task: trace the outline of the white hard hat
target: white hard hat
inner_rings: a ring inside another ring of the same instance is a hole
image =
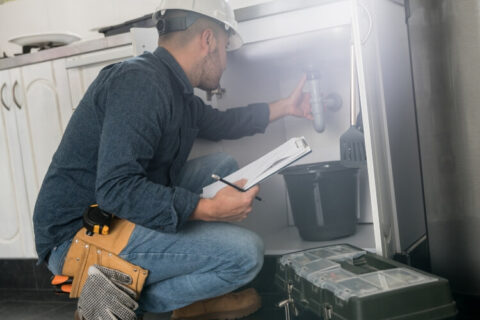
[[[198,13],[213,19],[225,25],[225,29],[229,32],[230,37],[227,49],[229,51],[235,50],[239,48],[243,45],[243,41],[238,31],[238,24],[235,19],[233,10],[227,0],[162,0],[156,12],[155,17],[163,16],[167,10],[183,10]]]

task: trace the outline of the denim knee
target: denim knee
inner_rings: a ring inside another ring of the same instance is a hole
[[[251,268],[249,273],[250,277],[249,281],[253,280],[253,279],[260,271],[263,265],[264,259],[264,244],[262,239],[254,232],[250,232],[251,239],[250,246],[248,252]]]
[[[230,155],[226,153],[218,153],[214,155],[217,164],[215,169],[217,174],[221,176],[226,176],[235,171],[239,168],[237,161]]]
[[[264,247],[263,240],[256,234],[246,229],[241,238],[237,238],[238,242],[235,246],[231,248],[234,257],[232,262],[235,266],[236,270],[230,273],[233,281],[238,282],[239,286],[246,284],[255,278],[255,277],[260,271],[263,265],[264,257]]]

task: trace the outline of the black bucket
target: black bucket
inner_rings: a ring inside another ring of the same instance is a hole
[[[324,241],[348,236],[354,234],[356,230],[357,218],[356,210],[357,206],[357,168],[344,167],[340,161],[333,161],[293,166],[287,168],[281,172],[286,182],[294,221],[302,239],[309,241]]]

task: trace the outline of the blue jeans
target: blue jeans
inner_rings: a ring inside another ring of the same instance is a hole
[[[139,313],[148,312],[159,313],[173,310],[200,300],[218,296],[234,290],[251,281],[259,272],[263,264],[263,243],[260,237],[248,230],[232,224],[217,222],[189,221],[178,233],[164,233],[136,225],[127,245],[119,255],[124,259],[150,271],[139,300]],[[203,187],[214,181],[209,177],[213,172],[223,177],[236,170],[237,165],[234,159],[224,154],[215,154],[188,161],[180,176],[181,186],[199,194]],[[71,241],[67,241],[52,250],[48,262],[49,269],[55,274],[61,274],[63,263]]]

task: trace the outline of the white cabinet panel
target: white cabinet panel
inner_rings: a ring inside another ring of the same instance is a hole
[[[58,93],[58,101],[60,105],[61,118],[62,126],[62,131],[64,131],[73,112],[71,101],[71,95],[69,85],[68,77],[65,64],[65,59],[60,59],[52,61],[53,67],[54,76],[56,88],[56,92]]]
[[[0,201],[1,205],[0,212],[0,258],[16,258],[35,257],[33,237],[33,226],[31,217],[29,213],[29,209],[25,187],[20,147],[18,136],[16,116],[12,93],[13,87],[10,80],[9,71],[5,70],[0,72],[0,83],[1,93],[0,112]]]
[[[30,213],[32,215],[38,192],[54,153],[59,145],[66,123],[71,113],[71,108],[69,96],[68,87],[65,83],[66,75],[62,75],[60,62],[45,62],[10,70],[14,91],[13,97],[18,128],[19,143],[21,150],[23,167],[25,176],[25,186],[27,190]],[[61,80],[61,85],[58,85],[57,80]]]
[[[65,67],[61,59],[53,62],[46,62],[0,72],[0,88],[2,88],[2,110],[0,116],[0,199],[2,206],[0,210],[1,223],[0,228],[0,258],[27,258],[36,256],[34,243],[33,224],[32,220],[34,207],[40,186],[60,141],[65,127],[71,114],[70,97]]]
[[[18,210],[15,201],[15,192],[11,159],[10,149],[8,144],[7,127],[6,119],[3,113],[13,113],[13,111],[6,108],[11,108],[11,104],[8,101],[8,91],[10,87],[7,83],[8,73],[4,71],[0,76],[0,84],[2,88],[1,92],[2,96],[2,109],[0,113],[0,179],[1,183],[0,188],[0,202],[2,205],[0,213],[3,222],[0,226],[0,243],[11,243],[19,233]]]
[[[52,156],[56,150],[62,136],[62,130],[60,106],[54,78],[53,65],[49,62],[36,65],[29,66],[22,69],[25,94],[25,102],[24,106],[25,120],[22,124],[21,130],[29,130],[32,148],[32,159],[35,164],[36,176],[36,182],[39,187],[51,161]]]
[[[61,138],[63,130],[62,129],[60,108],[58,96],[56,89],[52,64],[51,62],[47,62],[29,66],[20,69],[12,69],[12,78],[15,88],[14,100],[16,101],[16,112],[22,157],[25,174],[25,179],[31,211],[33,210],[39,189],[49,165],[53,154],[56,150]]]
[[[12,90],[12,111],[14,111],[16,120],[17,143],[20,149],[21,157],[20,162],[23,167],[24,179],[24,183],[28,198],[30,216],[33,212],[36,196],[39,187],[39,183],[36,179],[36,175],[33,163],[33,156],[30,131],[26,123],[27,123],[25,103],[25,97],[23,89],[23,83],[20,68],[17,68],[9,70],[11,79],[12,86],[14,86],[16,90]]]

